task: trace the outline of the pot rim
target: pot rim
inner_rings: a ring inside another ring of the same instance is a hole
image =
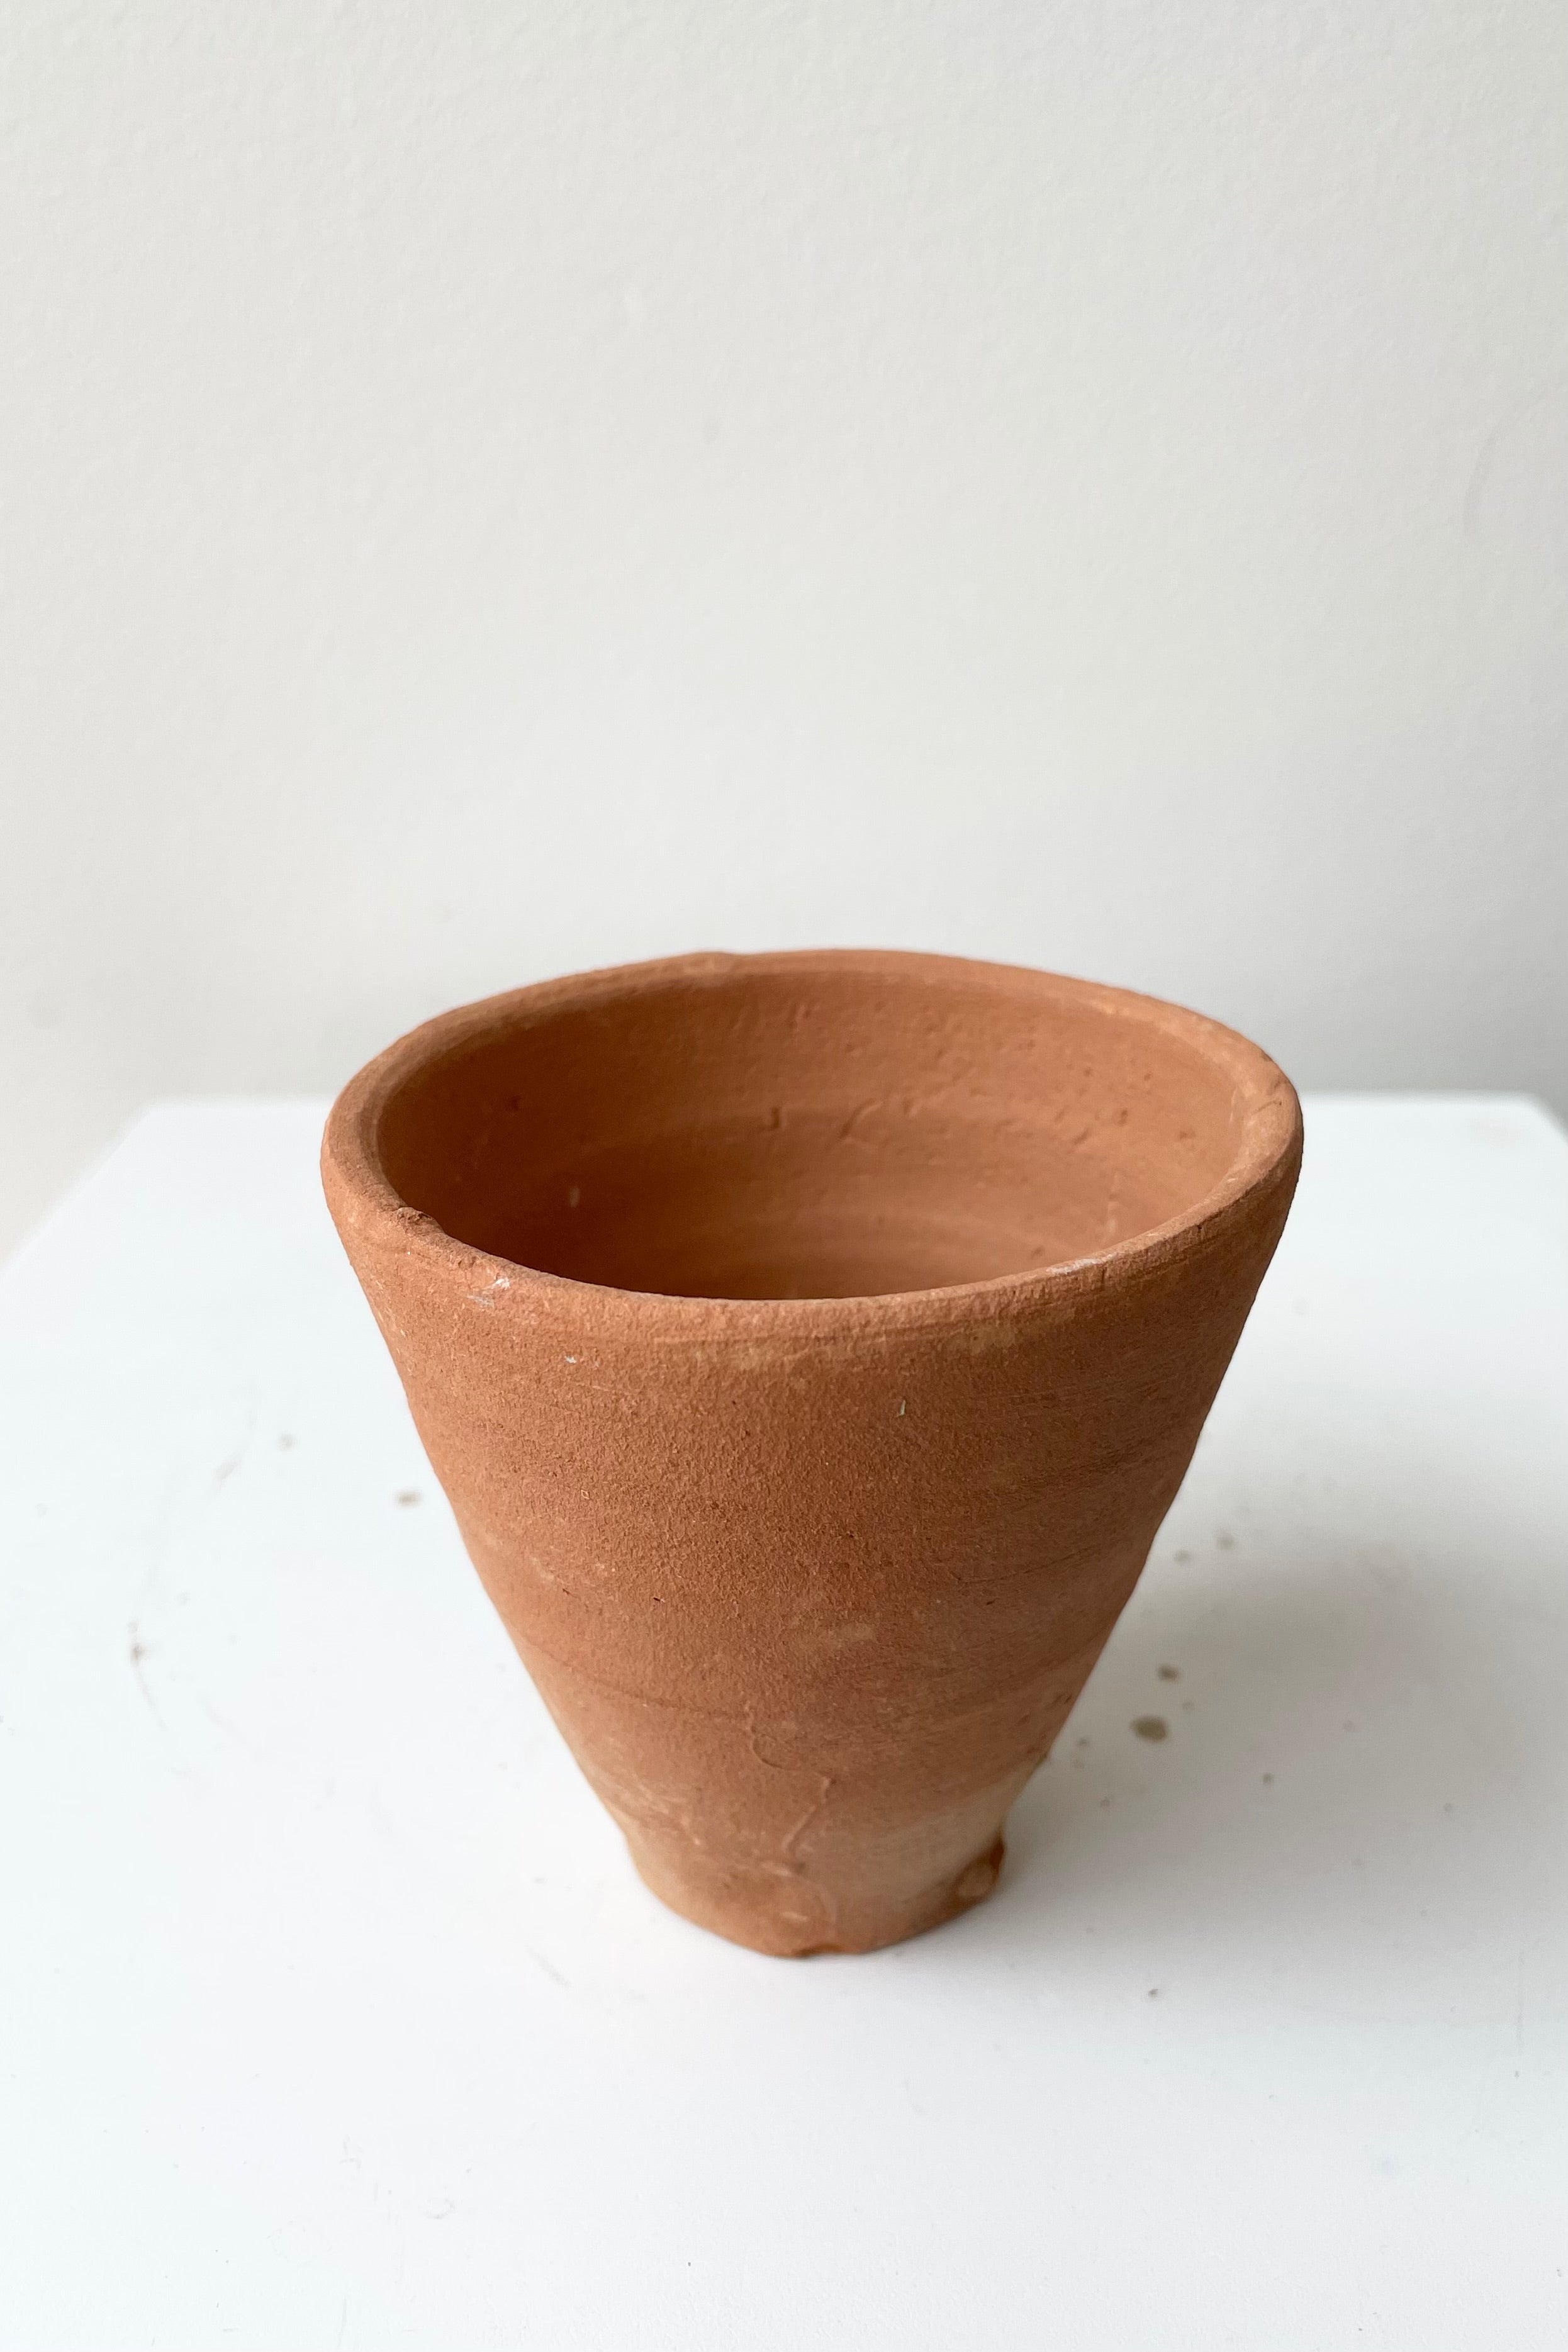
[[[1270,1057],[1241,1034],[1203,1014],[1137,992],[1009,964],[910,950],[808,949],[747,953],[703,952],[606,967],[530,984],[452,1009],[422,1023],[387,1046],[352,1077],[331,1108],[321,1145],[322,1170],[336,1216],[442,1268],[475,1305],[568,1324],[576,1331],[638,1328],[644,1337],[717,1342],[887,1333],[975,1322],[1003,1323],[1032,1310],[1066,1308],[1108,1289],[1132,1286],[1218,1238],[1258,1192],[1294,1184],[1301,1147],[1301,1113],[1296,1089]],[[378,1151],[381,1118],[392,1096],[423,1065],[527,1013],[609,1000],[654,982],[721,981],[739,972],[825,973],[846,969],[1004,984],[1025,998],[1065,1000],[1180,1040],[1229,1076],[1243,1105],[1240,1132],[1230,1165],[1206,1193],[1175,1216],[1087,1255],[961,1284],[850,1297],[742,1299],[622,1289],[521,1265],[457,1238],[395,1191]]]

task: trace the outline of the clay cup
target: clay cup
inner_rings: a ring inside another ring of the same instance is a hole
[[[1123,991],[1012,968],[910,953],[816,952],[689,957],[550,982],[445,1014],[396,1043],[353,1078],[331,1113],[322,1158],[329,1202],[477,1570],[558,1726],[653,1891],[688,1918],[769,1954],[868,1950],[930,1927],[986,1896],[997,1879],[1007,1809],[1051,1747],[1131,1591],[1182,1478],[1287,1215],[1300,1157],[1300,1106],[1280,1069],[1240,1036],[1193,1013]]]

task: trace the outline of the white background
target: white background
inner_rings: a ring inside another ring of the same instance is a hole
[[[834,941],[936,946],[1054,965],[1177,995],[1257,1034],[1305,1085],[1531,1087],[1567,1106],[1564,740],[1568,740],[1568,19],[1558,0],[1159,0],[584,5],[10,0],[0,30],[0,465],[5,499],[0,616],[0,1239],[15,1232],[142,1099],[172,1092],[329,1088],[395,1032],[445,1003],[559,969],[693,946]]]

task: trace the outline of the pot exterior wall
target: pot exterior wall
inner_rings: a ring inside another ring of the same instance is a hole
[[[956,1314],[935,1304],[930,1323],[879,1317],[876,1299],[831,1335],[755,1329],[719,1301],[710,1315],[607,1317],[582,1286],[508,1270],[483,1252],[424,1247],[425,1217],[367,1205],[335,1159],[330,1129],[323,1169],[332,1213],[403,1380],[416,1425],[483,1582],[586,1777],[623,1829],[641,1875],[676,1910],[742,1943],[774,1953],[868,1949],[921,1930],[983,1897],[995,1882],[1006,1810],[1051,1746],[1129,1596],[1184,1472],[1288,1213],[1300,1142],[1253,1189],[1158,1256],[1055,1295],[992,1286]]]

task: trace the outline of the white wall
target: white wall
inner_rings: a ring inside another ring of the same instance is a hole
[[[1560,0],[348,0],[11,1],[4,15],[0,453],[5,479],[0,861],[5,1231],[13,1231],[141,1099],[171,1091],[328,1088],[400,1027],[449,1002],[560,969],[702,944],[890,941],[1036,961],[1175,994],[1256,1033],[1308,1084],[1535,1087],[1568,1106],[1568,16]]]

